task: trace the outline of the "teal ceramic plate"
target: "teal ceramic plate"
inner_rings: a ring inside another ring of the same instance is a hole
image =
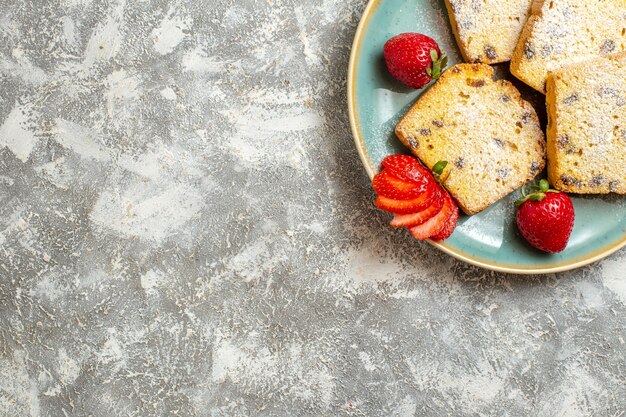
[[[383,45],[390,37],[403,32],[420,32],[435,38],[454,63],[461,61],[448,20],[443,0],[372,0],[367,6],[355,36],[349,69],[348,94],[350,118],[355,142],[363,163],[370,177],[376,173],[381,161],[386,155],[406,151],[393,134],[394,125],[421,93],[403,88],[387,74],[382,56]],[[515,231],[513,202],[520,193],[516,192],[480,214],[462,218],[452,237],[443,243],[430,242],[441,250],[463,261],[486,268],[503,272],[526,274],[552,273],[578,268],[603,258],[626,245],[626,212],[623,199],[616,197],[573,197],[576,213],[576,221],[569,245],[563,253],[552,255],[544,254],[528,246]]]

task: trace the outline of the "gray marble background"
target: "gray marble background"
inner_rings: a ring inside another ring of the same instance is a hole
[[[575,272],[539,277],[506,276],[467,266],[387,226],[388,216],[372,207],[373,194],[353,146],[345,105],[347,62],[354,33],[365,0],[124,1],[72,0],[0,1],[0,416],[623,416],[626,412],[626,257],[623,251],[600,263]]]

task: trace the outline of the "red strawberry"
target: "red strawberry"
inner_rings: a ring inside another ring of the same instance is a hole
[[[381,209],[396,214],[407,214],[419,212],[429,207],[432,203],[436,195],[434,191],[436,184],[433,184],[417,198],[409,200],[400,200],[388,198],[381,195],[378,196],[375,202],[376,206]]]
[[[402,154],[393,154],[383,159],[382,166],[388,170],[391,175],[401,180],[418,183],[427,183],[434,182],[430,171],[423,166],[417,159],[411,156]]]
[[[394,37],[387,41],[384,47],[384,55],[387,67],[392,76],[407,86],[416,89],[426,86],[431,80],[435,80],[440,76],[442,71],[447,66],[447,58],[445,54],[442,54],[438,45],[432,38],[418,33],[404,33]]]
[[[549,184],[546,180],[542,180],[534,193],[517,202],[518,209],[516,220],[518,228],[523,237],[533,246],[548,253],[555,253],[563,251],[567,245],[574,225],[575,217],[574,207],[570,199],[566,194],[549,189]]]
[[[440,241],[448,239],[451,236],[455,229],[459,218],[459,210],[455,203],[452,207],[452,212],[445,225],[443,229],[438,233],[431,238],[431,239]]]
[[[373,189],[380,195],[390,198],[400,200],[418,198],[423,192],[427,190],[430,183],[425,181],[419,183],[403,181],[390,174],[388,170],[384,169],[383,171],[375,176],[373,182]]]
[[[424,223],[408,229],[417,240],[424,240],[437,235],[442,232],[445,227],[448,220],[454,211],[455,205],[451,198],[446,198],[443,206],[439,213]]]
[[[445,200],[437,187],[435,191],[436,196],[434,196],[432,204],[427,208],[419,212],[408,214],[396,214],[391,222],[391,226],[396,227],[413,227],[422,224],[437,214],[441,209]]]
[[[376,206],[395,215],[391,223],[392,227],[399,227],[406,226],[417,239],[424,240],[432,237],[439,240],[444,240],[452,234],[459,218],[459,210],[455,203],[441,184],[441,176],[447,165],[447,161],[439,161],[432,169],[433,173],[422,165],[417,159],[408,155],[392,155],[382,160],[383,170],[374,178],[373,186],[377,193]]]

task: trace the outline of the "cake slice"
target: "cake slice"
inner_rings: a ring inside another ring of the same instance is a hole
[[[519,92],[510,82],[504,80],[494,81],[494,68],[484,64],[460,64],[448,69],[432,87],[421,96],[396,127],[396,136],[430,169],[439,161],[449,161],[442,178],[449,174],[445,185],[466,215],[478,213],[535,177],[545,167],[545,139],[536,112],[530,104],[522,99]]]
[[[522,30],[529,14],[532,0],[445,0],[451,22],[451,26],[465,61],[487,63],[491,64],[510,61]]]
[[[545,83],[549,72],[570,65],[598,57],[605,56],[626,50],[626,0],[535,0],[527,23],[522,32],[511,62],[511,72],[518,78],[535,89],[545,93]]]
[[[551,73],[547,82],[547,102],[549,115],[548,134],[548,173],[551,184],[560,191],[585,194],[626,193],[626,165],[623,160],[626,153],[626,52],[617,55],[567,67]]]

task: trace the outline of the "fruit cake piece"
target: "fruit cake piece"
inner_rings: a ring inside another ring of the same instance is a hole
[[[626,154],[626,52],[609,57],[597,59],[561,69],[552,73],[547,79],[547,103],[549,116],[548,131],[548,173],[551,184],[559,190],[568,192],[586,194],[626,193],[626,166],[623,159]]]
[[[518,78],[535,89],[545,93],[545,83],[549,72],[559,68],[598,57],[626,51],[626,0],[535,0],[527,23],[522,32],[511,62],[511,72]]]
[[[492,64],[510,61],[521,32],[528,17],[533,0],[445,0],[453,31],[460,49],[466,61],[487,63]]]
[[[396,127],[396,135],[430,169],[439,161],[448,161],[448,165],[442,175],[446,187],[466,214],[478,213],[535,177],[545,167],[545,139],[536,112],[530,104],[522,99],[518,90],[507,80],[494,81],[494,68],[484,64],[460,64],[448,69],[432,87],[421,96]]]

